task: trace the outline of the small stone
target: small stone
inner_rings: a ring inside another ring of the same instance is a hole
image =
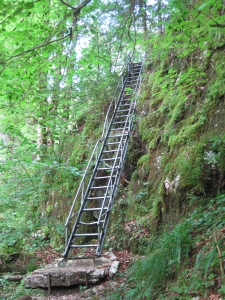
[[[84,299],[88,299],[88,297],[91,297],[92,293],[92,291],[91,290],[87,290],[83,292],[82,295],[84,297],[86,298]]]
[[[120,284],[114,281],[110,281],[112,282],[108,282],[108,286],[111,288],[114,288]]]
[[[99,286],[98,289],[98,291],[103,291],[105,289],[104,286]]]
[[[114,261],[111,265],[109,272],[109,276],[112,278],[118,271],[118,269],[120,262],[118,261]]]
[[[112,251],[108,251],[110,252],[106,252],[103,254],[110,257],[110,261],[112,261],[116,259],[116,257]]]

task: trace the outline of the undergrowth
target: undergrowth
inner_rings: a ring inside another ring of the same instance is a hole
[[[143,259],[139,260],[132,265],[128,271],[128,281],[126,286],[110,299],[137,299],[161,299],[191,299],[195,296],[199,296],[202,299],[206,297],[212,292],[218,292],[221,296],[225,296],[224,256],[225,252],[223,249],[225,237],[225,221],[224,217],[225,209],[225,195],[223,194],[211,200],[206,204],[199,207],[187,218],[180,224],[176,225],[171,232],[164,232],[162,235],[153,237],[150,242]]]

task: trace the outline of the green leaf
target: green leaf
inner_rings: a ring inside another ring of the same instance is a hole
[[[210,1],[204,2],[199,8],[199,10],[202,10],[207,6],[211,5],[213,1],[211,0]]]
[[[34,2],[26,2],[28,3],[24,3],[25,8],[29,9],[33,9],[34,7]]]
[[[25,51],[26,50],[22,47],[20,47],[15,50],[15,54],[21,53]]]
[[[57,46],[53,43],[46,46],[46,47],[48,51],[53,51],[56,47]]]
[[[90,28],[90,32],[93,34],[97,33],[96,32],[93,28]]]
[[[24,7],[19,7],[18,10],[17,8],[13,14],[14,16],[18,15],[22,12],[23,8]]]

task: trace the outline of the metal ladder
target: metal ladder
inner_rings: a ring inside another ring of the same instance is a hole
[[[65,250],[63,254],[64,259],[67,259],[71,249],[76,248],[92,248],[96,249],[96,254],[100,257],[102,250],[104,241],[117,190],[130,135],[132,134],[132,130],[136,106],[136,97],[140,86],[143,63],[132,63],[132,56],[128,55],[122,71],[115,93],[108,110],[105,121],[102,136],[98,141],[93,151],[72,205],[65,224]]]

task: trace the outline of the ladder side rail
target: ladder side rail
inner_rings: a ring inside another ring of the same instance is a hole
[[[112,168],[111,175],[105,195],[106,195],[110,192],[111,195],[108,207],[110,207],[109,208],[106,215],[104,212],[104,222],[101,233],[99,230],[99,241],[98,239],[99,245],[97,249],[96,248],[96,253],[97,255],[101,255],[103,245],[105,237],[105,235],[108,225],[114,201],[116,197],[116,193],[119,182],[120,177],[127,146],[124,150],[124,143],[128,145],[128,135],[125,136],[125,132],[130,119],[129,116],[130,114],[128,113],[122,133],[121,137],[120,138],[120,143],[118,149],[114,158],[114,162]],[[103,215],[103,209],[105,206],[105,202],[106,198],[105,196],[99,215],[99,220],[98,218],[99,227],[97,228],[100,228]],[[112,175],[116,170],[116,175],[114,179],[114,183],[112,180]],[[112,118],[112,123],[111,121],[110,128],[111,128],[114,118]],[[121,154],[120,158],[119,156],[119,151]],[[130,130],[130,125],[129,128]],[[109,136],[109,131],[108,134]],[[125,138],[125,143],[124,141]],[[119,158],[119,163],[118,161]]]
[[[80,184],[73,202],[68,216],[65,225],[65,243],[67,244],[66,249],[63,255],[66,256],[67,254],[65,255],[66,251],[68,253],[69,249],[68,248],[73,238],[73,232],[77,225],[77,219],[75,222],[74,226],[70,226],[73,227],[69,229],[70,224],[72,223],[72,219],[76,216],[79,215],[80,209],[89,190],[85,188],[87,187],[88,185],[89,187],[92,180],[93,175],[96,170],[97,167],[96,160],[94,157],[95,153],[99,151],[99,145],[100,141],[99,140],[93,151],[90,159],[83,176],[82,180]],[[76,206],[75,208],[76,203],[80,204],[78,205],[79,209],[75,211]],[[92,174],[91,178],[88,177],[91,177],[86,175],[91,173]],[[84,194],[84,189],[86,189],[86,191]],[[94,164],[94,169],[93,167]]]
[[[103,245],[102,245],[101,241],[105,231],[105,225],[106,225],[105,221],[110,210],[110,208],[108,208],[107,212],[103,217],[103,209],[105,206],[105,202],[107,197],[105,197],[109,194],[109,190],[111,190],[111,186],[109,183],[106,191],[105,194],[105,195],[101,208],[98,219],[97,223],[98,225],[98,246],[96,250],[96,254],[99,255],[101,255],[101,250]],[[109,203],[110,205],[111,201],[111,200],[113,196],[111,192]],[[111,179],[111,185],[112,183],[112,177]],[[104,216],[104,220],[103,218]],[[103,225],[102,223],[103,221]]]
[[[101,236],[100,237],[99,246],[96,250],[96,253],[99,257],[101,254],[104,242],[106,236],[106,232],[108,227],[108,225],[112,211],[112,209],[116,196],[118,188],[120,176],[122,169],[122,164],[119,169],[118,167],[117,174],[113,187],[111,198],[111,200],[109,204],[109,208],[108,213],[105,218],[104,226],[102,232]],[[128,144],[128,140],[129,138],[127,135],[126,140],[126,142],[124,143]],[[120,144],[122,145],[122,143]],[[122,146],[120,147],[122,148]]]
[[[139,92],[140,85],[142,80],[143,67],[143,63],[142,62],[141,67],[139,71],[139,74],[136,85],[135,90],[135,94],[136,96]]]
[[[129,133],[132,126],[131,118],[131,114],[130,114],[132,110],[133,110],[131,106],[130,109],[126,119],[122,134],[120,139],[120,143],[116,155],[113,166],[114,171],[116,167],[117,176],[115,178],[114,183],[112,183],[112,176],[110,179],[111,183],[110,188],[111,186],[111,196],[109,204],[109,208],[108,212],[105,216],[104,223],[104,225],[102,229],[101,235],[99,235],[100,240],[99,241],[99,245],[97,249],[96,248],[96,253],[97,255],[101,255],[103,245],[105,238],[106,232],[112,209],[116,196],[117,191],[119,183],[120,175],[122,171],[123,164],[127,148],[129,139],[129,134],[125,136],[125,132],[127,129],[129,124]],[[103,212],[104,202],[103,204],[99,215],[99,219],[98,222],[100,222]],[[118,156],[120,151],[121,155],[121,156],[119,160],[119,166],[115,166],[118,164]],[[112,174],[114,173],[113,171]]]
[[[105,208],[105,203],[107,198],[106,196],[110,194],[109,207],[110,205],[110,203],[113,196],[113,188],[115,183],[114,183],[113,182],[113,175],[115,171],[116,173],[116,177],[114,179],[115,182],[118,176],[118,170],[120,170],[121,166],[121,158],[117,167],[118,161],[118,159],[119,147],[115,158],[114,161],[112,168],[111,175],[108,184],[107,188],[106,188],[104,200],[103,200],[101,209],[99,215],[98,221],[99,225],[102,217],[103,211],[104,206]]]
[[[101,255],[102,250],[108,224],[112,210],[113,205],[115,200],[118,186],[119,182],[120,175],[125,157],[128,145],[129,137],[133,123],[133,115],[135,111],[136,105],[136,101],[133,100],[131,103],[128,115],[124,124],[123,133],[122,133],[120,145],[117,152],[116,158],[118,158],[118,154],[121,150],[120,166],[118,169],[117,175],[116,177],[113,185],[110,186],[114,188],[113,189],[111,188],[111,200],[109,204],[110,208],[109,207],[108,213],[105,218],[105,221],[104,226],[102,230],[101,236],[98,237],[102,239],[99,242],[99,246],[96,252],[97,255]],[[129,129],[129,134],[125,136],[124,134],[128,127]],[[138,80],[136,80],[136,83],[134,91],[135,93],[138,84]],[[125,141],[124,143],[124,139],[125,137]],[[102,209],[101,214],[103,211]]]
[[[63,255],[66,256],[69,250],[70,244],[72,242],[73,238],[73,233],[76,227],[78,222],[78,217],[77,219],[70,233],[69,234],[68,228],[69,224],[73,217],[79,213],[79,211],[73,215],[72,215],[76,203],[79,198],[80,190],[82,194],[82,192],[85,187],[85,180],[94,157],[94,155],[96,155],[95,162],[95,166],[93,170],[92,171],[92,175],[86,188],[86,192],[84,196],[82,195],[80,200],[81,204],[81,206],[83,206],[82,204],[87,196],[88,193],[93,182],[93,178],[95,175],[96,171],[98,167],[98,162],[103,152],[107,137],[105,138],[103,137],[104,131],[101,137],[96,144],[91,156],[91,157],[87,166],[80,185],[76,194],[65,225],[66,229],[66,239],[65,239],[67,243],[66,249]],[[124,84],[120,92],[119,102],[118,100],[116,107],[116,110],[122,97],[125,86],[125,84]],[[116,113],[116,111],[114,111],[114,113],[111,119],[109,127],[107,132],[107,136],[109,133],[109,129],[112,125],[114,117]],[[98,147],[101,142],[103,142],[101,149],[98,156],[98,154],[97,150],[99,150]],[[108,125],[108,118],[106,118],[105,126],[107,123]],[[107,113],[108,115],[111,109],[109,108]],[[107,126],[106,125],[104,129],[106,129]],[[117,161],[115,160],[114,164]]]
[[[71,245],[74,239],[74,234],[76,227],[77,229],[78,224],[82,217],[83,213],[82,211],[84,207],[85,203],[84,200],[81,204],[80,208],[78,212],[78,216],[75,221],[71,230],[70,235],[69,233],[69,238],[67,238],[67,242],[64,253],[62,255],[63,257],[67,257],[71,247]]]
[[[139,94],[139,90],[141,83],[142,79],[143,67],[143,63],[142,61],[141,66],[139,72],[138,77],[136,81],[136,85],[134,91],[135,98],[136,98],[138,94]],[[135,100],[134,98],[135,106],[136,104],[136,99]],[[134,79],[133,73],[132,76]]]
[[[113,117],[112,117],[110,121],[109,122],[111,112],[114,105],[114,113],[120,100],[123,90],[124,90],[125,80],[127,78],[127,74],[128,66],[130,65],[131,61],[131,57],[130,53],[129,53],[124,64],[123,69],[117,84],[112,100],[109,107],[106,115],[102,133],[100,140],[104,138],[107,134],[109,126]]]
[[[116,196],[114,192],[117,188],[116,186],[117,182],[119,182],[121,168],[118,168],[117,171],[117,176],[116,176],[114,184],[111,186],[115,187],[111,190],[111,195],[109,205],[109,207],[106,214],[105,215],[104,220],[104,224],[103,224],[101,232],[100,231],[98,243],[99,245],[97,249],[96,248],[96,253],[99,257],[101,254],[104,242],[106,236],[106,232],[108,227],[109,219],[110,221],[110,216],[112,211],[112,207]],[[99,227],[100,229],[100,224]]]
[[[111,175],[109,180],[107,189],[105,193],[104,198],[99,215],[98,222],[98,246],[96,250],[96,254],[99,256],[101,255],[103,244],[105,237],[104,237],[107,229],[107,225],[108,223],[106,222],[109,212],[110,214],[112,199],[114,198],[113,191],[113,187],[115,183],[113,183],[113,176],[115,176],[114,178],[114,182],[118,176],[118,170],[116,166],[115,165],[116,160],[115,160],[111,171]],[[109,196],[110,196],[109,202],[107,207],[107,211],[103,213],[103,209],[105,208],[105,203]],[[116,176],[114,173],[116,170]],[[104,216],[104,220],[103,218]],[[103,221],[103,225],[102,223]]]
[[[97,161],[99,156],[97,151],[100,143],[103,141],[105,135],[106,129],[108,129],[110,123],[112,123],[113,115],[110,122],[109,121],[109,116],[113,106],[114,102],[117,103],[117,106],[121,97],[124,89],[124,83],[120,88],[120,84],[118,82],[117,86],[116,91],[111,102],[106,116],[102,134],[100,138],[97,142],[93,150],[90,158],[79,187],[78,188],[77,192],[75,197],[65,224],[66,228],[68,225],[68,223],[71,217],[77,199],[81,189],[83,189],[84,191],[85,185],[85,179],[87,174],[88,174],[90,166],[92,162],[94,155],[96,155],[96,157],[95,161]],[[131,60],[131,56],[129,53],[128,55],[124,65],[121,77],[123,77],[129,64]],[[101,148],[100,155],[101,155],[104,145],[103,144]],[[119,98],[117,95],[119,92]],[[82,199],[83,197],[83,192],[82,194]],[[117,98],[117,102],[116,101]]]

